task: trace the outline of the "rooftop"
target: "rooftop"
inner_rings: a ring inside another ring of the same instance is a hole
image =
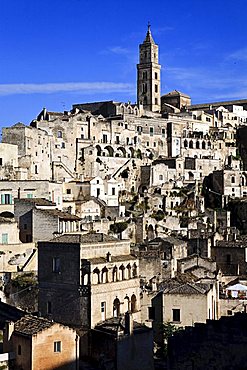
[[[50,242],[59,243],[77,243],[82,244],[97,243],[112,242],[116,242],[120,241],[116,238],[112,236],[101,233],[92,233],[82,234],[79,233],[75,234],[65,234],[57,237],[51,240],[50,241]]]
[[[16,322],[14,327],[15,332],[26,335],[30,335],[30,336],[49,328],[55,324],[51,321],[47,319],[33,316],[29,315],[22,317],[21,319]]]

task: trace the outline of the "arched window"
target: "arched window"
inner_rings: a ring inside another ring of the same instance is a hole
[[[125,278],[125,268],[122,264],[119,268],[119,269],[121,272],[121,280],[124,280]]]
[[[206,144],[204,140],[202,143],[202,149],[206,149]]]
[[[112,280],[113,282],[118,281],[118,270],[116,266],[114,266],[112,273]]]
[[[100,281],[100,270],[97,268],[96,267],[93,271],[93,273],[97,275],[97,282],[99,285]]]
[[[186,140],[184,140],[184,148],[187,148],[188,146],[188,141]]]
[[[108,283],[108,270],[105,266],[102,270],[102,280],[101,278],[102,283]]]
[[[114,302],[113,303],[113,317],[118,317],[120,314],[120,302],[118,298],[115,298]]]
[[[135,262],[132,269],[133,277],[137,277],[137,266]]]
[[[209,140],[207,144],[209,149],[210,147],[211,149],[211,142]]]
[[[131,297],[131,312],[133,313],[137,311],[137,300],[135,295],[133,294]]]
[[[200,142],[198,141],[196,141],[196,149],[200,149]]]
[[[193,149],[193,142],[192,139],[189,143],[189,148]]]
[[[131,279],[131,267],[129,263],[126,267],[127,269],[127,278],[130,279]]]

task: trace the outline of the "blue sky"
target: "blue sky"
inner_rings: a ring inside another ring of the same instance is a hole
[[[138,47],[145,37],[148,20],[151,24],[151,29],[155,42],[159,44],[162,69],[162,94],[176,89],[191,95],[193,103],[229,99],[247,98],[247,23],[245,19],[247,8],[247,0],[178,0],[174,2],[162,0],[122,0],[95,1],[85,0],[0,0],[0,127],[9,126],[19,121],[28,124],[45,107],[49,110],[55,111],[70,110],[73,103],[103,100],[136,101],[136,65],[138,61]]]

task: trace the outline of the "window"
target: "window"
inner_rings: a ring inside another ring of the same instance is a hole
[[[149,320],[154,320],[155,318],[155,307],[148,307],[148,316]]]
[[[159,180],[163,180],[163,175],[159,175]]]
[[[66,193],[67,191],[67,194],[71,194],[71,189],[67,189]]]
[[[54,352],[59,353],[57,352],[61,352],[61,341],[55,341],[54,344]]]
[[[143,79],[146,80],[147,78],[147,71],[144,71],[143,74]]]
[[[231,183],[235,183],[235,177],[233,175],[231,178]]]
[[[51,301],[48,301],[47,304],[47,314],[51,314],[52,312],[52,308]]]
[[[142,85],[142,91],[143,93],[147,93],[147,84],[145,83],[143,84]]]
[[[154,131],[153,127],[150,127],[150,136],[153,136]]]
[[[112,188],[112,195],[115,195],[115,188]]]
[[[12,204],[12,195],[10,194],[1,194],[1,204]]]
[[[155,72],[155,79],[158,79],[158,74],[159,73]]]
[[[2,244],[8,244],[8,233],[3,233],[2,236]]]
[[[227,265],[230,265],[231,263],[231,256],[232,255],[228,254],[226,256],[226,261]]]
[[[155,93],[158,93],[158,86],[159,85],[155,84]]]
[[[1,167],[3,164],[3,160],[4,159],[0,158],[0,163]]]
[[[61,272],[60,258],[58,257],[54,257],[52,260],[52,272],[58,273]]]
[[[65,148],[65,143],[63,141],[61,144],[61,148]]]
[[[163,127],[162,132],[162,137],[165,137],[165,129]]]
[[[105,302],[101,302],[101,319],[103,322],[106,318],[106,302],[104,301]]]
[[[35,174],[38,174],[38,167],[39,166],[35,165],[35,169],[33,170],[35,170]]]
[[[21,345],[18,345],[18,355],[21,355],[22,352]]]
[[[142,131],[142,127],[141,126],[137,126],[137,132],[141,133]]]
[[[33,198],[33,194],[32,193],[28,193],[27,196],[28,200],[29,199]]]
[[[57,138],[62,138],[62,131],[58,130],[57,133]]]
[[[116,136],[116,144],[119,144],[120,143],[119,136]]]
[[[155,105],[158,105],[158,100],[159,99],[155,98]]]
[[[173,309],[172,312],[173,318],[173,322],[180,322],[180,309]]]
[[[105,134],[103,134],[103,143],[107,143],[107,135]]]

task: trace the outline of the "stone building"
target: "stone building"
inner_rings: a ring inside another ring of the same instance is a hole
[[[171,280],[166,282],[162,283],[162,288],[152,300],[152,305],[154,312],[153,328],[154,330],[154,338],[158,343],[162,343],[163,339],[161,328],[162,323],[170,322],[179,327],[192,326],[198,322],[205,323],[207,319],[217,319],[217,293],[216,284],[212,283],[188,282],[180,282],[176,280]]]
[[[139,266],[138,259],[130,253],[130,244],[128,240],[121,240],[102,234],[91,233],[83,235],[79,234],[63,235],[48,242],[38,242],[39,257],[38,268],[39,290],[39,309],[42,315],[78,328],[86,333],[98,323],[112,317],[118,317],[129,310],[133,313],[133,317],[137,320],[139,319],[140,300],[139,295]],[[87,352],[87,340],[82,351]]]
[[[78,216],[56,209],[56,204],[50,201],[40,198],[24,198],[20,199],[15,199],[15,217],[18,222],[20,233],[20,239],[23,243],[30,242],[35,242],[39,240],[49,240],[58,234],[69,232],[75,232],[79,230],[80,224],[80,219]]]
[[[247,248],[246,241],[245,238],[233,241],[218,240],[212,248],[212,257],[215,261],[218,269],[220,269],[221,273],[225,276],[242,276],[246,275],[247,267],[246,254],[247,256]]]
[[[63,205],[63,192],[62,183],[58,183],[45,180],[0,180],[0,215],[4,216],[9,215],[14,215],[14,203],[15,199],[22,198],[43,198],[47,200],[55,203],[57,208],[61,210]]]
[[[92,358],[98,362],[102,366],[106,369],[125,370],[135,370],[140,368],[144,370],[154,370],[153,355],[153,337],[152,330],[144,325],[133,321],[131,314],[127,312],[122,320],[115,319],[107,320],[106,322],[98,324],[92,331]]]
[[[13,361],[15,369],[32,370],[53,370],[57,369],[64,370],[74,370],[78,369],[79,363],[79,343],[77,335],[75,331],[68,327],[43,318],[28,315],[23,317],[14,323],[10,322],[6,324],[4,336],[4,350],[7,352],[14,352],[15,358]]]

